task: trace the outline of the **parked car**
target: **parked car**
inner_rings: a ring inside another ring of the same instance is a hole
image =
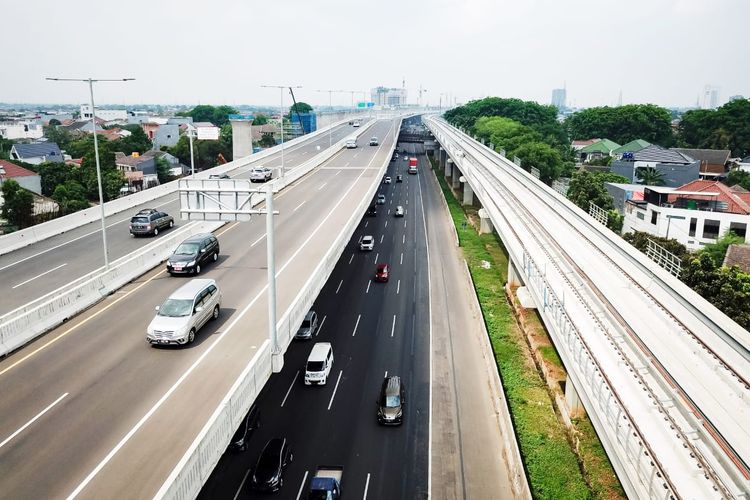
[[[396,176],[396,182],[399,183],[403,182],[403,178],[400,174]]]
[[[372,251],[374,247],[374,240],[373,236],[369,235],[366,235],[361,238],[360,243],[360,250],[365,251]]]
[[[167,260],[166,269],[170,275],[179,274],[200,274],[203,267],[210,262],[217,262],[220,251],[220,246],[217,238],[212,233],[200,233],[188,238],[181,243]]]
[[[388,282],[389,278],[389,267],[387,263],[382,263],[377,265],[375,276],[375,281],[380,282]]]
[[[352,139],[350,139],[346,141],[345,146],[348,149],[353,149],[357,148],[357,144],[356,140]]]
[[[254,430],[260,427],[260,411],[257,404],[253,404],[248,412],[243,419],[230,441],[229,448],[231,451],[238,452],[242,452],[246,450],[248,441]]]
[[[397,206],[395,210],[395,217],[403,217],[404,215],[404,208],[401,206]]]
[[[268,441],[260,455],[252,474],[251,481],[251,488],[258,490],[272,492],[278,491],[283,485],[283,473],[286,468],[293,460],[293,454],[286,438],[274,438]]]
[[[316,313],[314,310],[310,310],[305,316],[301,325],[295,335],[295,339],[311,339],[315,334],[318,328],[318,318]]]
[[[226,173],[223,173],[219,174],[210,174],[209,177],[210,180],[227,179],[231,179],[231,177]]]
[[[250,172],[249,179],[250,177],[251,182],[266,182],[272,179],[272,171],[268,168],[261,166],[253,168]]]
[[[173,217],[163,212],[158,211],[154,209],[143,209],[131,218],[129,229],[131,235],[135,236],[146,235],[158,235],[160,230],[174,227],[174,221]]]
[[[157,314],[148,325],[146,339],[151,345],[158,344],[164,345],[175,344],[180,345],[193,343],[195,335],[208,320],[218,318],[220,313],[221,293],[217,284],[214,279],[192,279],[170,295],[161,306],[156,307]]]
[[[383,194],[378,194],[376,203],[379,205],[381,205],[385,204],[385,195]]]
[[[390,176],[385,176],[383,180],[384,184],[391,184],[392,180]]]
[[[377,417],[380,424],[385,425],[401,425],[403,418],[403,407],[406,401],[404,384],[399,376],[387,376],[383,381],[377,403],[378,407]]]
[[[369,144],[371,146],[378,146],[379,144],[378,138],[374,136],[370,139]]]

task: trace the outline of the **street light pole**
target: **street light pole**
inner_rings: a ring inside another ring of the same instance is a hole
[[[337,92],[341,92],[343,91],[327,89],[329,90],[316,90],[316,92],[327,92],[329,95],[329,108],[331,115],[331,120],[328,125],[329,127],[329,149],[332,145],[332,113],[333,115],[332,106],[332,93]]]
[[[101,230],[102,236],[105,270],[109,270],[109,261],[106,234],[105,214],[101,174],[100,159],[98,149],[98,142],[96,130],[96,122],[93,86],[93,82],[112,81],[131,81],[135,78],[107,79],[94,79],[90,78],[82,79],[75,79],[47,77],[46,80],[55,81],[62,81],[85,82],[89,84],[90,95],[91,117],[95,151],[95,160],[97,176],[98,190],[100,210]]]
[[[282,85],[261,85],[262,88],[278,88],[280,91],[280,123],[281,145],[281,177],[283,177],[285,173],[284,156],[284,141],[283,122],[284,110],[283,97],[284,89],[288,89],[297,88],[302,88],[302,86]]]
[[[193,124],[187,124],[189,143],[191,162],[191,178],[194,178],[195,173],[194,162],[193,138],[194,134],[197,131]]]

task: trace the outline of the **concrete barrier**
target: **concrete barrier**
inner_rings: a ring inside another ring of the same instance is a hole
[[[159,499],[194,499],[225,451],[233,434],[271,374],[271,352],[270,341],[266,340],[240,376],[166,480],[154,498]],[[336,265],[380,184],[375,182],[353,212],[348,221],[288,308],[277,322],[279,341],[284,353],[291,342],[294,334]],[[377,178],[382,177],[395,149],[395,142]],[[355,134],[362,135],[374,121],[369,125]],[[286,185],[293,181],[287,180]]]
[[[101,211],[99,205],[11,233],[0,237],[0,255],[10,252],[90,223],[100,221]],[[134,194],[106,202],[104,206],[106,217],[132,208],[156,199],[177,192],[179,182],[175,180]],[[196,174],[196,178],[207,178],[212,174],[223,173],[247,166],[274,154],[281,150],[281,144],[260,152]],[[308,134],[291,140],[284,143],[285,150],[328,132],[329,126]],[[334,128],[348,120],[344,119],[330,125]]]

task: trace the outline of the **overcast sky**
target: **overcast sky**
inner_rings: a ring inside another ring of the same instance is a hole
[[[84,84],[48,82],[43,77],[137,78],[133,83],[102,83],[95,88],[97,104],[163,103],[246,104],[276,104],[279,91],[259,88],[263,84],[301,84],[296,97],[312,104],[328,104],[328,94],[316,93],[316,89],[368,90],[375,86],[400,87],[404,78],[411,102],[416,102],[419,85],[426,89],[422,101],[437,105],[441,93],[450,93],[460,102],[489,95],[549,102],[552,88],[567,86],[569,103],[578,106],[615,105],[621,90],[623,103],[653,103],[666,106],[692,106],[707,83],[719,87],[722,102],[735,93],[750,97],[750,39],[747,30],[750,0],[437,0],[265,0],[141,0],[113,1],[3,0],[2,67],[0,74],[0,102],[85,102],[89,97]],[[333,104],[349,105],[352,94],[334,94]]]

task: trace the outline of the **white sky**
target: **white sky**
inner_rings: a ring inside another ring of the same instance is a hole
[[[722,102],[735,93],[750,97],[750,39],[746,28],[750,13],[750,0],[373,0],[129,0],[124,1],[40,0],[3,0],[0,9],[2,21],[2,70],[0,74],[0,102],[77,103],[87,100],[87,88],[82,84],[44,81],[45,76],[110,78],[135,77],[136,82],[99,84],[96,88],[96,104],[162,103],[277,104],[279,91],[259,88],[261,84],[301,84],[296,98],[314,104],[328,104],[328,93],[315,93],[316,89],[368,90],[377,85],[398,87],[405,77],[411,103],[416,102],[419,85],[428,90],[422,100],[436,105],[442,93],[451,93],[460,102],[489,95],[549,102],[552,89],[567,84],[569,103],[578,106],[615,105],[621,90],[624,103],[654,103],[666,106],[692,106],[707,83],[719,87]],[[351,94],[333,94],[333,104],[349,105]]]

